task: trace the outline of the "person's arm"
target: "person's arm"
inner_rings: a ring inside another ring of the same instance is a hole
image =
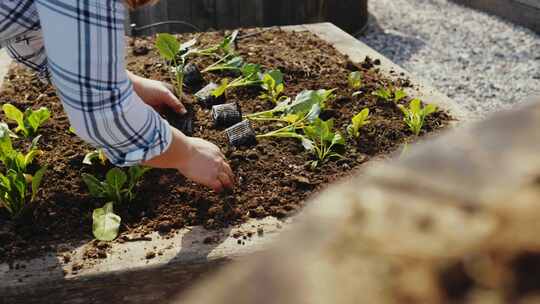
[[[218,190],[232,185],[232,173],[219,150],[215,145],[202,140],[188,137],[172,127],[150,106],[144,103],[136,93],[125,69],[124,58],[124,23],[125,9],[122,1],[98,0],[89,1],[75,0],[35,0],[41,23],[47,59],[52,81],[74,128],[80,137],[97,148],[103,149],[111,162],[119,166],[128,166],[142,163],[153,167],[177,169],[188,178]],[[194,161],[200,170],[193,170]]]

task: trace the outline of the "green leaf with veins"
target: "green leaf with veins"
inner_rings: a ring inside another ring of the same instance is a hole
[[[120,217],[114,213],[113,204],[114,203],[110,202],[105,204],[102,208],[98,208],[94,210],[92,215],[93,219],[93,234],[95,238],[101,241],[112,241],[117,237],[121,221]]]
[[[157,35],[156,42],[156,46],[161,56],[168,61],[172,61],[181,50],[181,46],[179,42],[176,37],[170,34],[166,33],[161,33]]]
[[[347,127],[348,134],[351,136],[356,138],[359,137],[359,130],[366,125],[370,123],[369,119],[370,111],[369,113],[369,108],[365,108],[360,112],[353,117],[352,120],[352,124]]]

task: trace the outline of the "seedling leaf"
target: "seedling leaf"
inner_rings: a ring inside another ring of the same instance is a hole
[[[115,239],[118,235],[121,219],[119,216],[114,213],[113,207],[113,203],[110,202],[105,204],[102,208],[98,208],[93,211],[93,234],[95,238],[101,241],[111,241]]]
[[[168,61],[172,61],[179,52],[180,52],[181,46],[176,37],[170,34],[166,33],[161,33],[157,35],[156,42],[156,46],[161,56]]]

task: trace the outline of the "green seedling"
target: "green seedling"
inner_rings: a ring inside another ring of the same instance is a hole
[[[23,112],[13,105],[8,103],[9,104],[4,104],[2,108],[7,118],[16,122],[18,126],[14,131],[20,133],[26,138],[34,137],[37,134],[40,127],[42,125],[52,116],[50,112],[46,107],[42,107],[35,111],[29,108]]]
[[[162,58],[167,62],[171,69],[175,83],[175,89],[178,96],[183,96],[184,70],[185,64],[186,66],[188,56],[192,53],[191,49],[196,42],[196,40],[191,40],[185,43],[181,44],[173,35],[165,33],[157,34],[156,42],[156,46]]]
[[[33,175],[16,171],[12,169],[8,169],[5,174],[0,173],[0,204],[7,210],[11,217],[15,219],[21,216],[33,201],[34,202],[36,197],[44,175],[47,168],[46,167],[42,167]]]
[[[378,97],[386,101],[390,101],[392,98],[392,93],[390,89],[384,88],[380,88],[378,89],[372,93],[373,95]]]
[[[113,241],[118,235],[121,220],[120,216],[116,215],[114,212],[114,206],[113,202],[108,202],[101,208],[94,209],[92,217],[93,219],[93,223],[92,227],[94,237],[101,241]]]
[[[262,75],[262,82],[261,86],[264,91],[259,97],[264,100],[268,100],[274,104],[277,104],[288,98],[286,96],[281,96],[285,88],[282,71],[278,70],[272,70]]]
[[[394,92],[394,97],[393,99],[396,103],[402,100],[407,97],[407,93],[403,90],[401,89]]]
[[[113,204],[120,204],[133,201],[136,195],[135,188],[138,183],[143,176],[151,168],[138,166],[133,166],[128,169],[128,174],[118,168],[111,169],[106,173],[105,180],[101,181],[94,176],[89,174],[83,174],[82,178],[89,190],[91,195],[97,198],[104,199],[109,202],[101,208],[95,209],[93,213],[93,233],[96,239],[104,241],[111,241],[115,239],[118,234],[121,218],[113,212]]]
[[[208,67],[201,72],[205,73],[207,72],[226,71],[230,71],[241,72],[241,70],[244,65],[244,61],[242,57],[240,56],[233,57],[229,56],[224,56],[223,58]]]
[[[394,90],[391,86],[387,88],[380,88],[374,92],[373,91],[373,95],[378,97],[386,101],[392,101],[396,103],[397,103],[407,97],[407,95],[405,91],[401,89],[397,90]]]
[[[308,141],[304,143],[304,146],[316,156],[316,160],[310,161],[311,168],[313,169],[332,158],[342,158],[343,156],[336,152],[336,147],[345,145],[345,138],[338,132],[333,130],[334,120],[323,121],[318,117],[314,122],[303,129],[305,136]]]
[[[357,72],[359,71],[355,72],[351,72],[349,75],[348,80],[349,87],[354,90],[356,90],[357,91],[352,94],[353,97],[358,95],[362,93],[359,91],[358,91],[362,86],[362,76],[361,72]]]
[[[91,195],[97,198],[103,198],[107,201],[111,201],[115,203],[121,204],[125,202],[130,202],[135,198],[136,192],[134,191],[137,184],[143,176],[150,168],[138,166],[129,167],[128,174],[118,168],[111,169],[106,173],[105,180],[101,181],[91,174],[82,173],[82,178],[89,190]]]
[[[261,69],[260,65],[256,64],[244,64],[241,69],[241,76],[231,81],[228,79],[223,79],[219,87],[212,91],[212,95],[215,97],[219,97],[226,93],[226,91],[231,89],[240,87],[260,85],[261,83],[261,79],[260,72],[261,74]]]
[[[238,36],[239,31],[235,30],[232,34],[225,37],[220,43],[201,50],[194,50],[192,55],[203,56],[215,56],[222,57],[227,56],[234,55],[234,44]]]
[[[303,117],[309,112],[311,111],[314,105],[318,105],[320,111],[326,109],[326,105],[327,101],[333,98],[335,89],[329,90],[322,89],[320,90],[304,90],[296,96],[294,100],[288,98],[278,103],[273,109],[251,114],[245,116],[245,118],[256,121],[277,121],[288,122],[295,121]]]
[[[360,112],[352,118],[351,124],[347,127],[347,131],[350,136],[356,138],[358,138],[360,134],[359,130],[366,125],[370,123],[369,118],[370,113],[369,108],[365,108]]]
[[[41,183],[46,167],[39,168],[33,175],[28,172],[29,166],[33,161],[37,155],[41,154],[41,151],[35,149],[39,136],[34,139],[31,150],[26,154],[20,152],[14,149],[12,143],[11,138],[16,136],[9,129],[5,123],[0,123],[0,161],[3,165],[4,173],[0,173],[0,205],[6,209],[13,218],[18,218],[28,206],[28,205],[34,201]]]
[[[106,165],[107,160],[107,156],[105,154],[103,149],[98,149],[93,151],[86,154],[83,160],[83,164],[90,165],[97,161],[102,165]]]
[[[427,116],[433,113],[437,110],[436,106],[431,104],[427,104],[423,108],[419,99],[413,99],[410,103],[408,108],[402,105],[398,105],[404,115],[404,120],[407,125],[412,132],[417,136],[419,135],[424,123]]]
[[[43,153],[42,151],[37,149],[37,144],[40,138],[40,136],[35,137],[32,142],[29,152],[23,153],[15,149],[14,149],[11,138],[17,137],[9,128],[6,123],[0,123],[0,161],[4,166],[8,170],[12,170],[19,173],[27,173],[28,168],[33,162],[35,158]]]

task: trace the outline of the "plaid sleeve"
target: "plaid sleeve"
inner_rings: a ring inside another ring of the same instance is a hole
[[[40,20],[50,75],[72,125],[79,136],[97,148],[103,149],[112,163],[119,166],[127,166],[137,164],[161,154],[167,149],[171,141],[172,134],[168,123],[134,93],[132,85],[125,70],[124,55],[124,23],[125,9],[122,0],[35,0]]]

